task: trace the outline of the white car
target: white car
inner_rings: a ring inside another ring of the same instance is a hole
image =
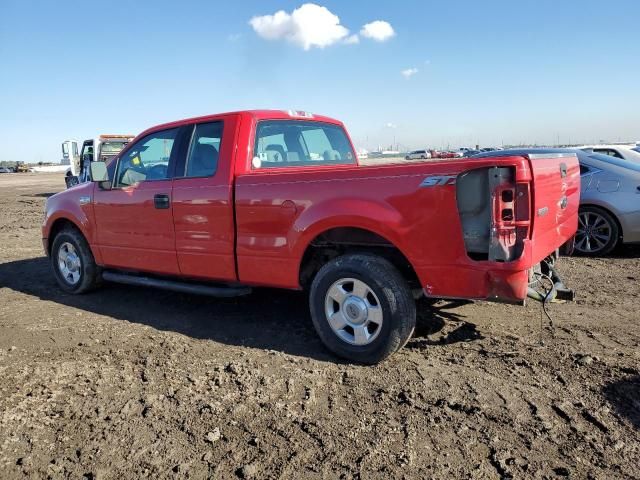
[[[583,150],[606,155],[634,162],[640,162],[640,146],[636,145],[617,145],[591,145],[579,147]]]
[[[406,160],[419,159],[430,159],[431,155],[430,151],[426,150],[415,150],[407,153],[405,157]]]

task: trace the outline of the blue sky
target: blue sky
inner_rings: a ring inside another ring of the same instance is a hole
[[[305,15],[292,14],[304,1],[112,1],[108,2],[0,0],[0,160],[59,161],[62,140],[90,138],[100,133],[136,133],[158,123],[208,113],[251,108],[302,109],[339,118],[346,123],[357,146],[370,148],[396,141],[409,148],[529,142],[578,142],[640,140],[640,39],[637,34],[640,4],[637,0],[585,1],[399,1],[317,1],[329,11],[304,10]],[[362,33],[363,26],[377,20],[389,23],[394,35],[375,38]],[[250,24],[253,17],[275,14],[284,11],[277,19],[268,16]],[[418,70],[407,77],[400,72]]]

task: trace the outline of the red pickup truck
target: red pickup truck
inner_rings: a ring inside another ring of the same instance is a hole
[[[413,333],[416,319],[416,301],[419,297],[478,299],[520,303],[526,299],[531,270],[568,240],[576,232],[580,185],[579,165],[575,156],[543,155],[448,160],[361,167],[343,123],[327,117],[294,111],[243,111],[189,119],[152,127],[138,136],[110,163],[92,163],[92,182],[76,186],[47,199],[42,240],[60,288],[71,293],[85,293],[104,280],[219,296],[247,295],[253,285],[308,290],[312,320],[323,343],[337,355],[363,363],[377,363],[403,346]]]

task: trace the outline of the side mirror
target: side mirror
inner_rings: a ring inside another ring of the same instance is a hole
[[[90,164],[90,169],[91,177],[92,181],[97,182],[109,181],[107,168],[105,163],[97,161]]]
[[[98,161],[90,163],[90,173],[91,181],[99,183],[100,188],[105,189],[111,189],[111,183],[109,179],[106,163]]]

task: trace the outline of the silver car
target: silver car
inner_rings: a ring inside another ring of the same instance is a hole
[[[578,230],[575,240],[575,249],[582,254],[594,256],[609,254],[620,242],[627,243],[640,242],[640,164],[602,154],[600,153],[578,153],[581,171],[581,195]]]
[[[575,154],[579,159],[581,175],[581,194],[578,229],[575,238],[574,248],[577,253],[590,256],[602,256],[608,254],[620,243],[633,243],[640,242],[640,164],[611,156],[577,149],[515,149],[506,151],[482,153],[471,158],[542,153]]]

